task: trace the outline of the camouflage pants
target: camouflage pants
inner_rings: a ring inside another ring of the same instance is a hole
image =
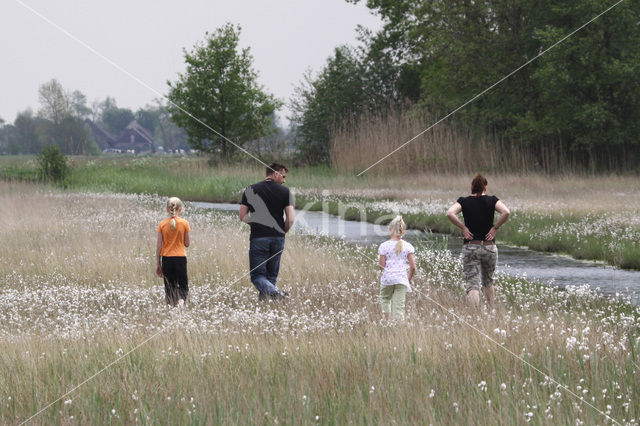
[[[480,290],[480,285],[487,287],[494,285],[494,279],[493,277],[496,266],[498,254],[498,250],[495,244],[491,245],[479,245],[467,244],[463,246],[462,253],[463,274],[467,283],[466,292],[473,290]]]

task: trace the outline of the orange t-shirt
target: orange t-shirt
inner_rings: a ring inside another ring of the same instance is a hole
[[[171,228],[170,222],[172,218],[169,217],[160,222],[157,229],[160,234],[161,232],[163,239],[163,246],[161,252],[161,256],[170,257],[186,257],[186,252],[184,242],[184,237],[186,232],[190,232],[190,226],[188,221],[179,217],[175,217],[176,225],[176,229],[172,231]]]

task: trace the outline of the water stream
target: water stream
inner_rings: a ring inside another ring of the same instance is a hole
[[[499,257],[497,270],[513,275],[524,276],[529,279],[536,280],[560,287],[587,285],[606,295],[618,295],[630,297],[633,304],[640,302],[640,271],[623,270],[596,262],[576,260],[568,256],[542,253],[498,243]],[[297,232],[319,233],[339,238],[351,243],[362,245],[375,246],[388,239],[387,227],[364,222],[350,221],[322,212],[296,211],[296,220],[293,229]],[[429,234],[415,230],[408,230],[404,239],[412,243],[419,241],[424,243],[445,246],[457,257],[461,252],[462,239],[441,234]],[[194,207],[237,212],[239,207],[237,204],[193,202]]]

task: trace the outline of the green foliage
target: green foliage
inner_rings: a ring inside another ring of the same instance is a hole
[[[336,48],[324,67],[315,78],[308,73],[297,88],[292,104],[294,112],[294,121],[298,126],[297,144],[302,160],[309,164],[329,164],[330,141],[331,135],[334,130],[344,126],[357,126],[361,115],[366,112],[384,113],[390,105],[398,104],[408,96],[403,90],[412,90],[411,73],[408,67],[396,66],[393,59],[383,47],[365,30],[361,29],[360,38],[368,44],[365,48],[357,50],[346,46]]]
[[[10,154],[35,154],[41,151],[44,144],[42,140],[41,134],[38,130],[40,126],[37,124],[42,121],[35,118],[30,110],[27,110],[18,114],[11,128],[7,130],[8,150]]]
[[[85,125],[84,121],[71,115],[67,115],[60,120],[57,124],[49,120],[39,119],[37,128],[40,139],[45,146],[54,145],[58,146],[63,153],[73,155],[95,155],[99,153],[99,149],[92,137],[90,131]]]
[[[329,58],[327,64],[315,80],[309,75],[305,76],[305,81],[297,90],[297,98],[294,102],[294,108],[297,113],[296,121],[300,122],[298,147],[303,159],[310,164],[327,163],[329,159],[329,141],[331,128],[349,117],[353,119],[359,112],[365,98],[361,79],[360,64],[353,51],[347,47],[335,48],[333,56]]]
[[[154,140],[157,146],[162,146],[166,152],[170,152],[180,149],[188,150],[190,148],[187,142],[185,132],[172,121],[168,110],[163,104],[159,103],[154,106],[147,106],[136,111],[135,118],[139,124],[149,130],[153,134]]]
[[[8,132],[9,126],[4,126],[4,121],[0,116],[0,155],[3,154],[7,154],[8,152]]]
[[[542,137],[551,137],[556,134],[568,142],[568,149],[583,153],[583,162],[592,168],[597,168],[596,162],[603,153],[612,153],[617,157],[621,157],[625,147],[632,147],[637,152],[640,127],[640,90],[636,82],[640,69],[640,53],[637,48],[640,43],[640,31],[638,24],[640,17],[640,8],[631,3],[623,3],[610,13],[603,16],[583,31],[577,33],[560,48],[550,52],[548,57],[538,65],[532,77],[535,85],[546,89],[539,92],[537,102],[544,106],[529,124],[534,132]],[[588,20],[604,8],[605,2],[594,2],[575,1],[557,5],[549,9],[550,24],[536,31],[535,35],[543,45],[549,45],[567,31],[560,23],[568,21],[572,26]]]
[[[4,126],[3,130],[6,149],[9,154],[38,154],[46,145],[57,145],[64,153],[78,155],[98,154],[99,150],[92,138],[90,131],[86,128],[84,120],[89,110],[86,106],[86,97],[79,91],[68,93],[57,80],[54,79],[40,86],[39,92],[41,107],[36,117],[30,109],[18,114],[13,125]],[[0,146],[0,152],[4,150]]]
[[[135,119],[133,112],[127,108],[119,108],[115,107],[105,110],[102,114],[102,122],[106,125],[107,129],[112,135],[116,136],[125,129],[128,124]]]
[[[226,140],[228,139],[241,146],[248,142],[269,134],[271,130],[271,118],[274,111],[281,106],[281,102],[265,92],[257,82],[257,74],[252,67],[253,60],[248,48],[240,50],[238,46],[239,41],[240,27],[235,28],[229,23],[212,34],[207,33],[204,41],[197,44],[191,52],[185,52],[186,72],[179,75],[177,81],[168,83],[170,88],[168,98],[171,103],[168,107],[173,121],[186,131],[190,145],[195,149],[221,156],[224,160],[228,159],[236,152],[236,148]]]
[[[153,133],[154,133],[159,124],[161,113],[160,108],[140,108],[135,114],[135,119],[139,124]]]
[[[38,165],[38,175],[41,180],[49,182],[54,182],[60,184],[65,184],[65,182],[68,178],[70,173],[70,169],[67,163],[67,157],[61,152],[59,146],[52,145],[44,148],[37,159]]]
[[[468,2],[438,0],[426,2],[414,0],[395,2],[384,0],[369,0],[365,3],[383,19],[384,27],[370,39],[369,52],[384,51],[403,72],[398,75],[397,86],[408,88],[420,105],[440,115],[451,112],[496,83],[501,82],[455,114],[453,119],[466,127],[490,132],[512,143],[529,145],[536,161],[544,168],[550,152],[563,157],[561,161],[593,170],[635,168],[640,160],[637,138],[640,122],[640,87],[635,83],[640,67],[640,51],[636,48],[640,42],[640,3],[623,2],[526,66],[520,67],[610,7],[613,3],[603,0],[574,0],[567,2],[535,1],[531,0]],[[421,83],[418,91],[415,86],[416,75]],[[516,73],[500,81],[517,69]]]
[[[57,79],[53,79],[41,85],[39,89],[39,97],[41,108],[39,112],[39,116],[49,120],[57,124],[65,117],[71,114],[70,98],[68,94]]]

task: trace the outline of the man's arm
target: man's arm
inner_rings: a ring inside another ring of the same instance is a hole
[[[291,205],[289,205],[285,207],[285,222],[284,229],[285,233],[289,231],[293,225],[294,223],[294,215],[295,217],[294,211],[294,207]]]
[[[249,207],[245,205],[240,205],[239,212],[239,220],[245,223],[250,223],[250,216]]]

